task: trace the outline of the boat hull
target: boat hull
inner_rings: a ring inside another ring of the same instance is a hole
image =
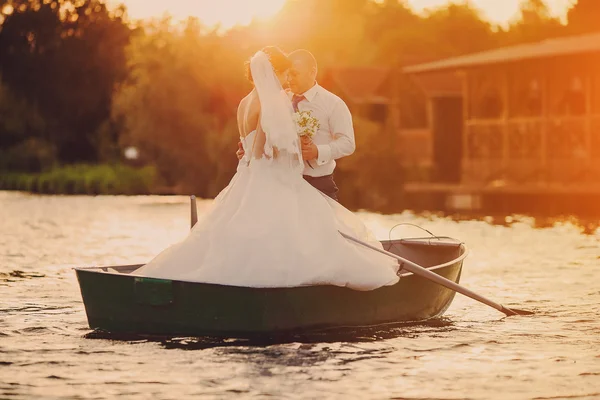
[[[301,332],[333,328],[360,327],[396,323],[424,321],[441,315],[449,307],[455,292],[411,273],[405,273],[397,284],[370,291],[359,291],[330,285],[287,288],[251,288],[139,277],[131,274],[139,266],[80,268],[76,271],[90,328],[119,333],[198,336],[247,337],[267,334]],[[426,241],[407,243],[396,242],[381,242],[392,251],[426,267],[446,263],[431,270],[455,283],[459,281],[466,249],[460,242],[445,246],[434,245]]]

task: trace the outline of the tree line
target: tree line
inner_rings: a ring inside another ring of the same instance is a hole
[[[449,57],[496,47],[597,30],[600,17],[600,3],[595,0],[579,0],[568,12],[566,25],[551,16],[543,0],[522,1],[520,16],[504,28],[490,24],[469,4],[452,4],[418,15],[402,0],[288,0],[280,12],[267,22],[261,21],[223,31],[217,27],[206,27],[195,17],[179,24],[168,17],[142,22],[131,21],[124,6],[109,7],[102,0],[0,0],[0,171],[43,172],[57,165],[115,163],[123,161],[123,148],[137,146],[141,155],[140,163],[155,165],[162,184],[205,197],[214,196],[228,181],[238,165],[234,155],[238,135],[235,119],[236,102],[252,87],[244,78],[243,63],[258,49],[269,44],[279,45],[286,52],[302,47],[311,50],[319,61],[321,72],[332,66],[394,66]],[[391,168],[393,160],[374,162],[382,156],[374,142],[381,127],[365,121],[357,121],[357,154],[340,164],[341,186],[358,190],[369,190],[379,182],[382,168]],[[385,191],[386,183],[380,182],[378,190]],[[373,204],[355,204],[368,207]]]

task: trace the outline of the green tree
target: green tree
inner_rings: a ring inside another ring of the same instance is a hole
[[[450,4],[446,7],[435,9],[426,16],[423,28],[423,34],[431,38],[427,43],[429,52],[435,52],[436,56],[441,58],[486,50],[497,46],[498,42],[491,24],[483,19],[479,11],[468,3],[463,4]]]
[[[112,115],[124,128],[121,140],[122,146],[137,145],[144,160],[154,162],[168,185],[183,184],[182,190],[204,197],[214,196],[224,186],[234,172],[237,161],[234,154],[238,135],[235,117],[237,102],[243,95],[243,62],[239,60],[236,74],[232,74],[228,51],[221,37],[214,32],[205,32],[197,20],[190,19],[182,30],[174,28],[168,19],[145,27],[145,32],[136,36],[128,50],[132,73],[131,79],[119,87],[115,95]]]
[[[423,19],[415,13],[404,1],[392,0],[387,0],[380,3],[372,3],[366,24],[367,36],[371,43],[376,43],[372,61],[378,64],[393,65],[405,62],[407,58],[419,57],[423,52],[424,46],[429,46],[428,40],[423,33]]]
[[[16,96],[5,86],[1,82],[0,78],[0,170],[15,170],[33,172],[38,172],[52,166],[55,161],[55,147],[44,136],[45,122],[37,110],[23,99]]]
[[[497,45],[498,41],[491,24],[483,19],[478,10],[467,4],[451,4],[431,10],[423,17],[416,15],[406,3],[395,0],[389,0],[373,6],[374,11],[369,15],[368,34],[377,49],[376,54],[373,61],[379,64],[406,64],[454,56],[488,49]]]
[[[7,149],[15,145],[29,137],[34,137],[43,139],[43,134],[45,127],[45,122],[33,106],[29,104],[23,99],[16,96],[3,84],[0,76],[0,149]]]
[[[96,0],[83,0],[72,2],[57,0],[11,0],[12,13],[6,15],[0,30],[0,68],[5,85],[38,109],[46,121],[45,136],[57,146],[59,158],[66,162],[81,161],[95,161],[97,157],[95,146],[97,130],[109,116],[114,85],[126,77],[127,73],[124,49],[129,40],[130,30],[124,21],[122,8],[111,13],[103,2]]]
[[[542,0],[522,0],[520,8],[520,18],[511,23],[507,32],[504,38],[505,44],[514,44],[539,41],[548,38],[562,35],[566,33],[558,18],[552,17],[546,3]]]
[[[596,32],[600,31],[600,3],[596,0],[578,0],[569,10],[567,15],[569,32],[572,33],[579,33]]]

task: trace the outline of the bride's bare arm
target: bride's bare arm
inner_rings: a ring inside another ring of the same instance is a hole
[[[258,159],[263,157],[266,141],[266,135],[263,129],[260,121],[261,119],[259,115],[254,141],[252,145],[252,153],[254,158]]]

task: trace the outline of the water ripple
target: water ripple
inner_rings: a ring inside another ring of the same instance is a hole
[[[597,221],[582,221],[569,217],[561,219],[538,219],[526,216],[464,216],[416,215],[409,212],[388,216],[366,213],[359,214],[380,238],[387,237],[390,228],[400,222],[416,223],[437,234],[457,237],[469,245],[473,253],[466,260],[462,284],[507,306],[535,310],[535,316],[508,318],[484,306],[458,295],[445,316],[419,325],[400,324],[382,327],[230,340],[206,337],[163,337],[132,335],[112,335],[88,329],[73,265],[141,264],[186,235],[189,228],[188,201],[186,197],[44,196],[0,192],[0,216],[5,234],[0,233],[0,398],[158,398],[227,397],[322,398],[483,399],[529,398],[546,399],[600,398],[600,321],[600,292],[596,284],[600,279],[600,232]],[[415,234],[398,228],[393,235]],[[199,210],[205,210],[209,202],[199,202]]]

